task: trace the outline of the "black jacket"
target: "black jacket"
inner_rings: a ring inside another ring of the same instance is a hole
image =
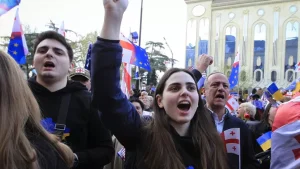
[[[241,120],[233,116],[229,113],[228,112],[225,116],[224,121],[223,131],[227,130],[231,128],[240,128],[240,140],[241,156],[240,154],[241,162],[241,169],[257,169],[259,168],[259,164],[257,160],[255,158],[255,154],[253,145],[253,141],[252,134],[248,128],[248,126]],[[228,161],[230,169],[238,169],[239,159],[237,155],[231,153],[227,153],[228,157]],[[194,69],[193,68],[192,72],[195,77],[196,81],[198,82],[202,76],[200,72],[198,70]],[[208,112],[212,112],[211,111],[207,109]],[[212,115],[212,119],[214,122],[214,119]]]
[[[122,49],[118,42],[119,41],[112,41],[100,39],[94,44],[92,51],[92,80],[93,104],[101,111],[104,124],[110,129],[127,151],[134,152],[136,153],[136,163],[135,167],[138,169],[151,169],[143,163],[142,159],[146,152],[148,152],[149,144],[145,137],[145,133],[143,133],[142,128],[144,124],[141,119],[135,108],[128,100],[122,92],[120,88],[120,68],[122,60]],[[192,165],[196,169],[196,164],[200,164],[200,158],[195,150],[197,150],[193,145],[192,137],[182,137],[177,134],[175,130],[170,125],[169,130],[173,138],[176,148],[182,159],[182,163],[187,167]]]
[[[87,90],[85,86],[78,82],[68,81],[66,87],[55,92],[51,92],[40,84],[36,82],[35,77],[34,77],[29,80],[29,85],[38,102],[45,120],[51,118],[54,124],[57,120],[58,114],[62,98],[67,93],[71,93],[71,97],[66,121],[66,125],[67,129],[64,131],[69,133],[69,137],[66,137],[66,144],[70,146],[74,153],[76,153],[79,159],[79,165],[75,168],[79,169],[83,168],[98,169],[109,163],[114,155],[114,149],[112,145],[111,135],[107,129],[103,126],[98,113],[96,110],[91,108],[91,94]]]
[[[240,128],[240,137],[241,157],[241,169],[257,169],[259,168],[259,164],[257,160],[255,158],[255,154],[253,144],[253,140],[252,135],[248,127],[243,121],[238,118],[233,116],[229,113],[227,113],[224,120],[225,121],[223,129],[223,131],[227,130],[231,128]],[[228,157],[230,169],[238,169],[238,166],[235,165],[238,164],[238,160],[237,155],[232,154],[228,153]]]

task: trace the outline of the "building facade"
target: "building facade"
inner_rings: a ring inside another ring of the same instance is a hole
[[[185,66],[187,67],[195,65],[196,58],[201,54],[206,53],[214,57],[214,64],[209,68],[208,73],[216,71],[220,71],[229,76],[235,56],[239,53],[240,64],[239,88],[258,87],[265,87],[274,82],[280,87],[285,87],[297,78],[300,73],[295,72],[295,66],[300,60],[300,0],[201,0],[185,0],[187,7],[187,13],[186,52]]]

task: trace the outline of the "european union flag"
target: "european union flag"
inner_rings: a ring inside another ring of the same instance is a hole
[[[135,58],[133,63],[130,63],[139,67],[141,67],[149,71],[151,70],[150,63],[149,61],[147,51],[146,53],[145,49],[141,48],[141,47],[134,44],[133,43],[135,50]]]
[[[85,66],[84,68],[90,71],[91,73],[91,54],[92,44],[89,44],[88,53],[87,51]]]
[[[229,79],[230,89],[232,89],[238,84],[239,70],[239,55],[237,51],[237,56],[236,54],[234,62],[233,64],[231,73]]]
[[[264,151],[265,151],[271,148],[271,140],[272,132],[270,131],[266,133],[265,133],[257,139],[257,141],[263,150]]]
[[[19,5],[21,0],[0,0],[0,16],[12,9],[14,7],[18,5]]]
[[[18,10],[17,10],[12,32],[10,40],[8,47],[8,52],[15,60],[18,64],[25,64],[26,62],[26,56],[28,53],[28,49],[24,34],[22,29],[18,12]]]
[[[230,89],[233,89],[238,83],[239,70],[239,66],[233,66],[232,69],[229,79]]]

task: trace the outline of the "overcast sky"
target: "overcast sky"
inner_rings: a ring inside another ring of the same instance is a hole
[[[65,29],[70,29],[83,35],[95,30],[100,31],[103,21],[104,9],[103,11],[102,0],[22,0],[19,9],[20,17],[22,24],[26,24],[40,31],[49,30],[46,26],[50,19],[58,25],[63,21],[65,22]],[[174,54],[175,59],[180,60],[176,67],[184,67],[185,50],[186,14],[186,3],[182,0],[144,0],[144,6],[142,32],[142,46],[143,48],[147,40],[164,42],[163,37],[166,38]],[[125,14],[122,25],[122,33],[127,34],[131,31],[139,31],[140,10],[141,0],[131,0],[128,9]],[[0,36],[6,35],[10,36],[16,9],[14,9],[0,17]],[[171,56],[170,52],[166,49],[166,55]]]

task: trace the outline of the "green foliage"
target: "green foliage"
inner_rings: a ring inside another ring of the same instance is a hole
[[[162,53],[162,49],[165,49],[164,44],[160,42],[157,42],[150,41],[146,42],[146,48],[145,48],[148,54],[151,67],[151,72],[148,73],[147,78],[147,83],[148,85],[152,84],[156,85],[157,83],[157,76],[156,71],[165,72],[167,68],[166,66],[166,62],[171,60],[169,57]]]
[[[93,31],[95,32],[91,32],[84,36],[81,36],[78,41],[71,43],[72,49],[73,47],[74,55],[74,61],[76,65],[77,66],[81,66],[85,64],[86,56],[88,49],[90,43],[94,43],[96,40],[98,35],[97,31]]]

